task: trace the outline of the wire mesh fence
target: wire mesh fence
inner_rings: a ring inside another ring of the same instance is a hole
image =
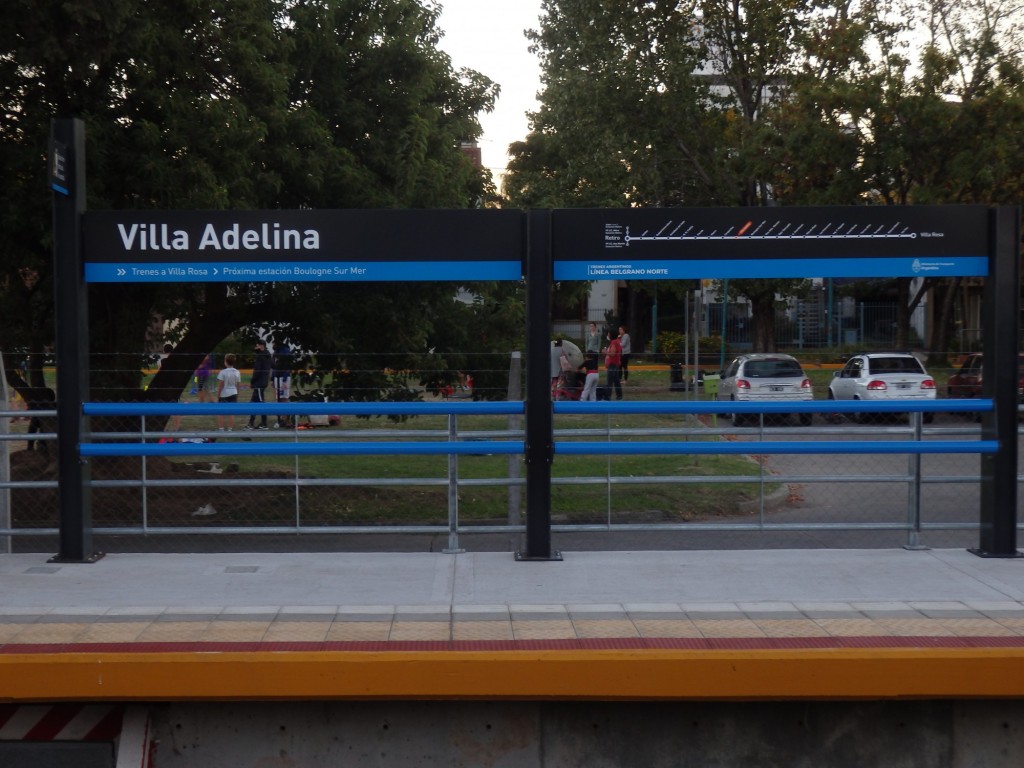
[[[91,457],[92,521],[101,551],[345,548],[516,548],[521,540],[525,510],[523,456],[497,454],[487,448],[495,441],[522,441],[522,415],[370,417],[347,415],[320,420],[312,399],[306,417],[298,411],[279,428],[246,430],[248,414],[261,409],[239,404],[234,426],[222,426],[192,391],[182,391],[185,416],[92,416],[93,441],[120,444],[203,446],[207,455]],[[894,417],[864,425],[816,418],[808,428],[792,417],[768,416],[740,429],[713,412],[701,414],[559,414],[555,420],[556,442],[610,441],[624,444],[623,452],[600,456],[555,455],[550,511],[559,548],[846,546],[903,546],[922,540],[931,546],[970,546],[977,542],[980,468],[977,455],[787,455],[756,448],[733,451],[731,446],[774,440],[904,440],[979,439],[980,429],[969,413],[941,413],[917,435],[912,420]],[[0,525],[17,551],[54,551],[58,519],[54,433],[29,433],[24,412],[7,411],[10,432],[4,442],[10,457],[8,524]],[[461,455],[341,455],[318,451],[318,445],[374,441],[386,445],[409,440],[468,443]],[[672,401],[710,398],[701,388],[681,394],[671,389],[665,366],[639,366],[626,390],[627,400]],[[637,456],[624,449],[629,443],[651,439],[697,445],[710,442],[730,446],[730,453],[681,452]],[[423,402],[452,403],[481,396],[471,378],[449,391],[411,390]],[[302,455],[235,455],[229,447],[278,443],[308,447]],[[493,365],[506,376],[505,388],[496,393],[508,398],[511,363]],[[52,420],[52,410],[36,414]]]
[[[898,339],[898,308],[894,302],[868,302],[849,297],[830,297],[821,290],[812,292],[811,298],[780,301],[775,308],[774,337],[779,349],[814,352],[860,349],[896,349]],[[674,352],[670,343],[667,350],[665,335],[693,338],[692,329],[703,342],[702,352],[728,354],[751,350],[753,346],[752,306],[745,301],[731,299],[725,300],[708,292],[683,308],[649,310],[641,314],[640,325],[630,329],[634,350],[650,353]],[[591,310],[584,319],[562,320],[555,323],[555,333],[573,339],[584,339],[588,322],[595,322],[601,330],[622,324],[625,320],[610,312]],[[915,348],[922,346],[929,333],[927,308],[918,306],[908,320],[909,337],[906,343]],[[959,328],[953,341],[957,354],[980,350],[980,330]]]

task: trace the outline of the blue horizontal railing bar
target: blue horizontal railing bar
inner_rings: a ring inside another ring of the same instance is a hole
[[[81,456],[199,456],[342,455],[438,455],[523,454],[525,444],[521,441],[508,441],[364,442],[297,442],[234,442],[202,443],[87,443],[78,445]]]
[[[433,441],[367,441],[163,443],[84,443],[79,446],[81,456],[168,456],[373,455],[441,455],[524,454],[524,441],[438,440]],[[781,441],[724,442],[720,441],[555,442],[554,452],[561,455],[762,454],[908,454],[995,453],[999,441],[983,440],[959,441]],[[242,403],[84,403],[85,415],[130,416],[163,415],[245,415],[255,413],[285,415],[519,415],[525,410],[523,401],[398,403],[300,402],[262,404]],[[993,409],[992,399],[950,399],[922,401],[820,401],[774,402],[650,401],[582,402],[556,401],[552,405],[556,414],[716,414],[725,409],[736,414],[835,413],[977,412]]]
[[[518,401],[411,402],[381,402],[365,403],[343,402],[293,402],[283,403],[111,403],[91,402],[83,404],[83,413],[88,416],[233,415],[243,415],[254,414],[303,416],[308,415],[471,415],[518,415],[524,413],[524,402]]]
[[[751,414],[828,413],[882,413],[886,414],[914,412],[932,413],[939,412],[980,412],[993,410],[994,406],[992,399],[973,399],[898,400],[876,401],[842,401],[820,400],[774,402],[758,401],[680,401],[676,402],[654,401],[555,401],[554,408],[555,414],[656,414],[660,413],[677,414],[710,414],[733,413]]]
[[[998,441],[979,440],[977,441],[808,441],[692,442],[641,441],[633,442],[556,442],[555,453],[566,455],[585,455],[730,454],[937,454],[964,453],[995,453],[998,449]]]

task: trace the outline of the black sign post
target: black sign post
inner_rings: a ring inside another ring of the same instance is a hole
[[[553,411],[551,392],[551,293],[552,285],[551,210],[531,210],[528,219],[528,242],[526,277],[527,297],[526,313],[527,337],[526,414],[525,459],[527,484],[526,489],[526,552],[515,554],[518,560],[561,560],[561,556],[551,548],[551,468],[554,452]]]
[[[1018,399],[1019,375],[1018,358],[1020,269],[1020,208],[1000,207],[990,211],[990,240],[992,249],[989,274],[985,282],[983,311],[984,347],[982,388],[984,396],[994,400],[995,410],[983,414],[982,438],[1000,442],[997,453],[981,455],[980,545],[971,551],[980,556],[1006,558],[1019,557],[1016,540],[1018,484]]]
[[[103,556],[92,550],[92,517],[89,466],[79,455],[78,447],[88,430],[81,405],[88,395],[88,309],[86,287],[83,279],[81,225],[86,200],[84,124],[79,119],[57,119],[52,122],[50,154],[50,184],[53,195],[54,274],[56,313],[56,360],[60,552],[51,560],[55,562],[92,562]]]

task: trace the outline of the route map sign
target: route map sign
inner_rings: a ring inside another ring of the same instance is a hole
[[[86,282],[130,283],[185,282],[276,282],[429,281],[520,280],[523,274],[524,219],[521,211],[503,210],[401,210],[174,211],[90,211],[83,214],[84,276]]]
[[[555,280],[819,277],[985,276],[988,270],[988,210],[983,206],[851,206],[847,207],[642,209],[571,209],[552,212],[552,232]]]

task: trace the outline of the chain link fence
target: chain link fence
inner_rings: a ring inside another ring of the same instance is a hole
[[[297,414],[278,428],[247,430],[249,413],[260,409],[243,405],[232,426],[203,411],[202,395],[187,385],[179,400],[197,408],[181,417],[92,417],[93,441],[208,446],[211,456],[109,456],[91,458],[92,516],[99,551],[190,551],[274,549],[518,549],[523,531],[525,472],[521,455],[494,454],[485,448],[491,440],[523,440],[522,415],[326,417]],[[909,545],[970,546],[977,544],[980,462],[978,455],[781,455],[754,449],[748,452],[586,456],[555,455],[551,515],[560,548],[892,547]],[[555,419],[556,441],[665,441],[732,445],[769,440],[978,440],[981,432],[971,413],[938,413],[933,424],[922,427],[912,419],[895,417],[864,425],[816,416],[808,428],[793,417],[765,416],[749,427],[736,428],[716,414],[560,414]],[[10,409],[0,415],[7,476],[3,482],[5,502],[0,536],[13,550],[55,552],[58,517],[54,412]],[[480,398],[521,400],[521,358],[505,355],[467,356],[467,366],[442,369],[447,386],[427,387],[422,382],[439,371],[402,370],[407,399],[444,403]],[[482,449],[458,455],[317,455],[317,443],[426,441],[480,443]],[[699,388],[681,393],[670,388],[666,365],[637,365],[626,389],[627,401],[707,400],[710,395]],[[294,397],[321,404],[335,383],[333,375],[317,376],[322,367],[295,368]],[[216,455],[217,445],[260,445],[272,442],[309,446],[303,455]],[[348,401],[381,393],[368,387]]]
[[[817,291],[808,299],[791,299],[776,306],[774,331],[777,348],[789,351],[837,352],[865,349],[895,349],[897,344],[897,305],[892,302],[866,302],[847,297],[829,299],[824,292]],[[684,311],[656,311],[645,317],[641,326],[630,328],[634,351],[650,353],[665,352],[662,334],[668,333],[693,339],[690,328],[698,327],[698,337],[703,341],[702,352],[718,354],[722,357],[753,349],[751,305],[744,301],[712,301],[705,296],[704,300],[688,299]],[[554,325],[555,333],[574,340],[584,339],[588,322],[595,322],[600,329],[619,325],[624,321],[613,313],[591,311],[585,319],[557,321]],[[909,323],[911,347],[920,348],[928,337],[928,315],[924,307],[918,306],[912,314]],[[980,330],[960,328],[954,338],[955,353],[977,351],[980,347]]]

